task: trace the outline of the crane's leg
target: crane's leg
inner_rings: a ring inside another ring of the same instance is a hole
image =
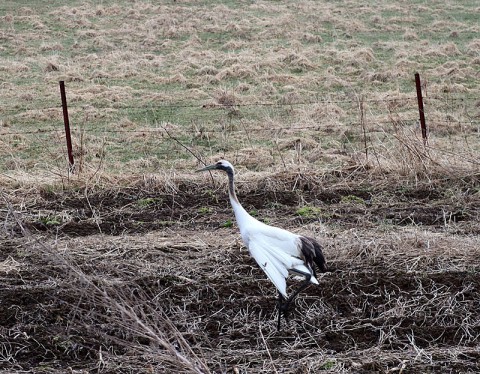
[[[281,318],[282,314],[283,314],[287,323],[288,323],[288,306],[286,300],[283,295],[279,292],[277,302],[278,314],[277,331],[279,331],[281,326]]]
[[[288,323],[289,309],[290,305],[298,294],[307,288],[310,284],[311,275],[306,275],[306,279],[300,285],[292,294],[288,299],[285,299],[282,294],[279,293],[277,304],[279,311],[277,327],[277,330],[280,330],[281,322],[281,315],[283,314],[287,323]]]
[[[292,294],[289,298],[285,300],[280,294],[279,299],[279,310],[278,331],[280,328],[280,316],[283,311],[284,316],[287,322],[288,322],[288,317],[290,305],[298,294],[307,288],[310,284],[310,277],[307,277],[307,278]],[[282,301],[280,301],[280,296],[282,299]]]
[[[287,307],[288,308],[290,304],[298,294],[307,288],[310,284],[310,277],[307,278],[292,294],[285,302],[285,303]]]

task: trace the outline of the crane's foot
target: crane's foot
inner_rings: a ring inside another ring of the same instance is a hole
[[[283,315],[287,324],[289,323],[289,308],[291,300],[289,299],[285,299],[280,293],[277,301],[278,317],[277,327],[277,331],[280,331],[281,325],[281,319],[282,315]]]
[[[290,305],[298,294],[305,289],[310,285],[310,275],[292,294],[289,298],[285,299],[285,297],[280,293],[278,294],[277,307],[279,311],[278,319],[277,330],[280,330],[281,324],[281,318],[282,314],[283,314],[287,323],[289,323]]]

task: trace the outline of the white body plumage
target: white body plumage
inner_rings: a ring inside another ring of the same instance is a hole
[[[301,251],[301,243],[300,236],[283,229],[267,225],[251,216],[238,202],[234,196],[230,195],[230,200],[243,241],[252,256],[274,284],[280,293],[287,299],[286,282],[289,272],[299,275],[310,276],[310,282],[318,285],[318,281],[314,275],[311,267],[307,267]]]
[[[252,256],[274,284],[282,296],[287,300],[286,282],[287,276],[291,273],[305,277],[307,286],[310,283],[319,284],[312,265],[316,264],[322,273],[326,271],[325,262],[320,245],[313,239],[295,234],[283,229],[264,224],[253,217],[244,209],[237,199],[234,186],[234,168],[228,161],[222,160],[199,171],[212,170],[221,170],[226,172],[229,178],[229,197],[243,241]],[[296,295],[301,288],[291,297]]]

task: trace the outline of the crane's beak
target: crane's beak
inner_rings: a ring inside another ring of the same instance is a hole
[[[217,165],[215,164],[207,166],[206,167],[198,170],[196,170],[196,172],[200,172],[204,171],[213,170],[217,169]]]

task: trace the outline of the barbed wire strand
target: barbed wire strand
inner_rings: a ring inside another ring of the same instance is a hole
[[[255,132],[288,131],[315,130],[321,130],[321,125],[314,125],[310,126],[297,126],[293,127],[283,126],[271,128],[264,128],[260,127],[255,128],[237,129],[223,130],[228,133],[238,133],[246,131]],[[131,130],[106,129],[88,132],[88,135],[99,135],[107,133],[129,134],[158,133],[166,133],[163,128],[149,128],[151,129]],[[63,132],[63,128],[54,128],[52,129],[46,129],[21,132],[0,132],[0,136],[11,136],[34,135],[49,135],[58,132]],[[480,121],[437,120],[433,120],[434,123],[445,123],[450,124],[452,123],[467,126],[480,126]],[[207,129],[192,130],[182,129],[181,132],[185,134],[196,134],[200,133],[209,134],[218,133],[219,129],[205,130]],[[401,119],[398,121],[408,125],[417,125],[420,121],[417,119]],[[374,124],[389,124],[393,121],[374,121]],[[360,124],[352,121],[351,123],[345,124],[345,126],[359,126]],[[73,130],[72,133],[74,133],[82,130]]]
[[[69,104],[69,108],[79,108],[84,109],[88,108],[101,109],[113,109],[117,110],[128,109],[151,110],[158,109],[177,109],[181,108],[200,109],[232,109],[246,107],[286,107],[310,105],[323,104],[347,104],[358,105],[358,99],[344,99],[340,100],[322,99],[320,100],[313,100],[299,101],[290,103],[282,102],[262,102],[240,103],[234,103],[230,105],[225,104],[208,102],[194,103],[166,103],[162,104],[156,103],[143,103],[140,105],[128,105],[118,106],[109,104],[73,103]],[[24,113],[34,111],[57,110],[61,110],[61,104],[30,108],[20,108],[4,109],[0,110],[0,114],[7,113]],[[478,97],[456,97],[433,95],[431,96],[424,96],[424,101],[433,100],[439,100],[444,102],[453,101],[469,101],[480,100]],[[418,99],[412,95],[408,97],[397,97],[378,99],[365,99],[362,101],[368,103],[383,102],[387,103],[396,102],[405,102]]]

